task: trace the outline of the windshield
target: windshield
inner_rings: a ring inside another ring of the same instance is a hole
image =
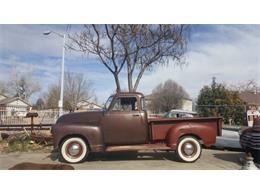
[[[107,110],[110,106],[114,96],[110,96],[106,102],[104,106],[104,109]]]

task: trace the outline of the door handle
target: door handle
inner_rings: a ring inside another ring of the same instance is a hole
[[[140,116],[140,114],[133,114],[132,116],[136,117]]]

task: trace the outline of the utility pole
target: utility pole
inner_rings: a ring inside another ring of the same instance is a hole
[[[63,108],[64,86],[64,75],[65,67],[64,69],[65,65],[65,52],[66,40],[66,36],[65,34],[61,34],[54,31],[47,31],[42,34],[47,35],[48,35],[52,33],[56,34],[57,35],[62,38],[63,38],[62,56],[61,69],[61,73],[60,77],[61,83],[60,94],[60,98],[58,102],[59,114],[60,117],[63,113]]]

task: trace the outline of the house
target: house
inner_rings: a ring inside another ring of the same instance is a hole
[[[77,107],[76,110],[82,111],[86,111],[101,110],[102,108],[103,107],[95,103],[91,102],[87,100],[81,100],[81,101],[77,103]]]
[[[0,94],[0,101],[9,97],[5,96],[7,95],[1,94]]]
[[[145,98],[145,105],[146,109],[149,114],[152,113],[153,113],[152,108],[152,95],[146,95]]]
[[[256,110],[260,111],[260,92],[241,92],[239,93],[239,97],[242,101],[243,99],[244,104],[247,106],[247,110]]]
[[[181,109],[187,111],[193,111],[193,103],[192,99],[187,98],[183,98],[182,100],[182,104]]]
[[[253,121],[256,117],[260,117],[260,92],[240,92],[239,94],[239,98],[243,101],[246,106],[247,123],[249,127],[253,125]]]
[[[31,109],[32,106],[29,103],[22,99],[18,97],[14,97],[10,98],[2,94],[0,96],[0,115],[3,116],[25,116],[27,112]]]

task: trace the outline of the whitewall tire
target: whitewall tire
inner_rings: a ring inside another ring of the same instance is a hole
[[[186,136],[182,138],[181,138],[177,146],[177,148],[176,152],[178,156],[179,159],[184,162],[195,162],[200,157],[202,149],[200,142],[194,137],[190,136]]]
[[[89,153],[89,149],[86,143],[82,138],[76,137],[72,137],[65,140],[64,141],[61,145],[60,152],[62,159],[63,160],[69,163],[78,163],[83,161],[84,160],[85,160]]]

